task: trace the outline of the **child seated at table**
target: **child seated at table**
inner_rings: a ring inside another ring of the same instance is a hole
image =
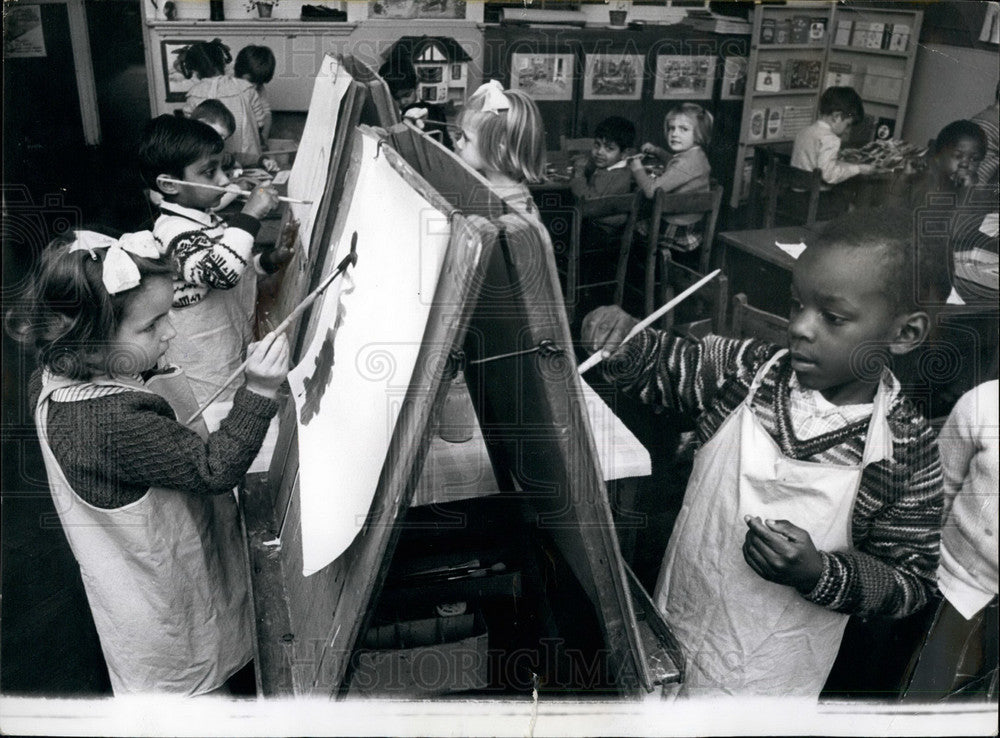
[[[575,196],[582,199],[589,199],[630,193],[634,186],[634,180],[625,157],[630,153],[635,141],[636,132],[634,124],[625,118],[614,116],[602,120],[594,129],[594,144],[590,154],[573,162],[573,177],[570,183],[570,189]],[[614,241],[627,219],[625,213],[584,220],[582,238],[585,243],[606,244]]]
[[[794,263],[788,351],[758,339],[741,340],[710,335],[699,341],[648,328],[621,344],[637,321],[615,306],[600,307],[584,318],[582,334],[588,349],[612,351],[603,364],[605,378],[648,405],[672,408],[695,415],[700,446],[653,597],[688,657],[682,693],[690,695],[818,696],[836,656],[848,615],[902,617],[920,609],[931,597],[938,558],[942,496],[941,468],[931,426],[901,394],[901,386],[889,368],[890,358],[911,352],[926,338],[933,317],[921,306],[939,304],[950,289],[938,249],[916,243],[909,212],[881,209],[858,212],[834,222]]]
[[[855,176],[873,171],[874,165],[842,162],[838,158],[841,145],[841,138],[851,126],[864,119],[863,103],[855,90],[850,87],[829,87],[822,93],[819,103],[819,117],[813,124],[800,131],[795,138],[791,158],[791,166],[807,171],[820,170],[824,185],[834,185]]]
[[[654,178],[646,170],[639,156],[629,159],[632,174],[638,186],[648,198],[654,198],[658,190],[674,193],[707,191],[710,187],[711,166],[704,150],[711,141],[713,116],[697,104],[683,103],[672,108],[665,117],[664,132],[669,151],[648,142],[640,148],[641,153],[653,156],[665,164],[663,173]],[[682,257],[677,260],[688,266],[697,266],[697,260],[690,256],[701,246],[702,236],[700,224],[703,218],[701,213],[665,215],[660,235],[659,248],[669,248]],[[649,225],[640,223],[637,229],[641,235]]]
[[[892,187],[893,204],[913,209],[927,205],[927,195],[940,194],[958,196],[961,190],[975,184],[977,180],[977,167],[986,154],[987,144],[985,135],[980,127],[970,120],[956,120],[946,125],[937,135],[925,161],[923,169],[902,178]]]

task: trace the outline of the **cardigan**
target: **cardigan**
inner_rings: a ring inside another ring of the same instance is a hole
[[[845,614],[902,617],[919,610],[932,595],[937,564],[942,502],[941,468],[931,427],[907,400],[897,395],[889,404],[888,421],[893,447],[891,458],[865,465],[852,513],[852,549],[820,552],[824,569],[814,589],[803,597],[817,604]],[[604,364],[605,377],[645,403],[668,406],[696,416],[696,432],[700,443],[706,442],[745,399],[756,372],[779,348],[763,341],[730,339],[711,335],[698,342],[647,329],[614,352]],[[850,465],[861,464],[867,433],[867,417],[832,432],[801,440],[794,433],[788,406],[793,371],[787,354],[766,374],[755,396],[753,411],[785,455],[799,460]]]
[[[998,499],[998,479],[1000,475],[1000,440],[998,434],[998,381],[994,380],[977,386],[959,399],[941,430],[938,440],[944,477],[945,506],[938,577],[940,590],[951,604],[967,619],[983,608],[998,592],[998,548],[997,543]]]
[[[48,405],[48,440],[53,453],[74,491],[88,503],[103,509],[115,509],[139,500],[152,485],[198,495],[212,495],[228,491],[240,483],[260,449],[271,419],[277,412],[278,403],[241,387],[236,393],[232,410],[206,442],[194,431],[179,423],[166,399],[152,393],[125,389],[111,394],[78,392],[56,394]],[[41,370],[35,370],[29,381],[29,395],[33,407],[42,390]]]

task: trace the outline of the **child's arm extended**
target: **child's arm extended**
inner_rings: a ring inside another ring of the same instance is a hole
[[[816,157],[817,166],[821,171],[823,181],[828,184],[835,184],[860,174],[868,174],[874,170],[874,166],[870,164],[862,164],[843,162],[839,160],[840,140],[835,136],[822,137],[817,143],[818,149]]]
[[[854,532],[858,534],[857,517],[867,517],[864,539],[855,541],[855,548],[836,551],[817,551],[806,531],[796,526],[794,521],[762,521],[750,518],[743,556],[752,568],[765,579],[796,587],[806,599],[835,611],[864,616],[904,617],[920,609],[928,600],[934,586],[934,573],[937,568],[942,506],[941,470],[930,427],[924,426],[904,454],[909,457],[906,471],[893,473],[885,462],[866,466],[854,511]],[[884,498],[877,500],[870,490],[878,490]]]
[[[747,375],[747,385],[760,364],[777,349],[765,342],[731,339],[711,335],[699,341],[693,341],[650,329],[646,329],[624,344],[618,345],[637,321],[617,306],[606,306],[594,310],[585,317],[582,328],[582,340],[589,350],[609,349],[612,353],[603,363],[604,377],[647,404],[662,405],[693,414],[700,413],[713,399],[717,391],[728,379],[737,374]]]
[[[131,407],[106,426],[102,439],[102,454],[107,476],[130,485],[162,487],[197,494],[217,494],[231,489],[240,482],[260,448],[272,417],[276,412],[275,392],[287,374],[288,358],[288,341],[283,335],[271,340],[270,336],[250,347],[246,386],[237,391],[231,411],[206,441],[178,421],[162,399],[148,393],[126,393]]]
[[[686,156],[675,156],[669,160],[662,174],[654,179],[646,171],[639,158],[630,159],[629,166],[637,185],[647,197],[653,198],[657,190],[671,192],[691,181],[704,176],[707,184],[708,174]]]

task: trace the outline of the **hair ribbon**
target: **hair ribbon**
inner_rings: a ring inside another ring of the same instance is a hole
[[[482,111],[496,114],[509,109],[510,105],[509,101],[504,93],[504,88],[498,80],[492,79],[490,81],[481,85],[474,94],[474,96],[483,95],[484,99]]]
[[[125,234],[117,240],[106,235],[91,231],[81,230],[75,232],[75,241],[69,246],[69,253],[87,250],[93,259],[97,259],[95,249],[107,249],[103,262],[102,281],[108,293],[113,295],[134,288],[140,284],[141,276],[138,268],[129,254],[140,257],[154,259],[159,258],[160,254],[152,233],[149,230]]]

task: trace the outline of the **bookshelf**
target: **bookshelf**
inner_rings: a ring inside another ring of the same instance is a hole
[[[857,126],[851,146],[871,140],[877,129],[897,136],[905,116],[923,11],[856,5],[841,7],[826,3],[800,2],[777,6],[758,6],[754,13],[746,92],[742,114],[730,206],[736,208],[747,196],[755,146],[793,143],[798,132],[815,120],[821,91],[832,85],[855,87],[865,104],[866,125]]]

